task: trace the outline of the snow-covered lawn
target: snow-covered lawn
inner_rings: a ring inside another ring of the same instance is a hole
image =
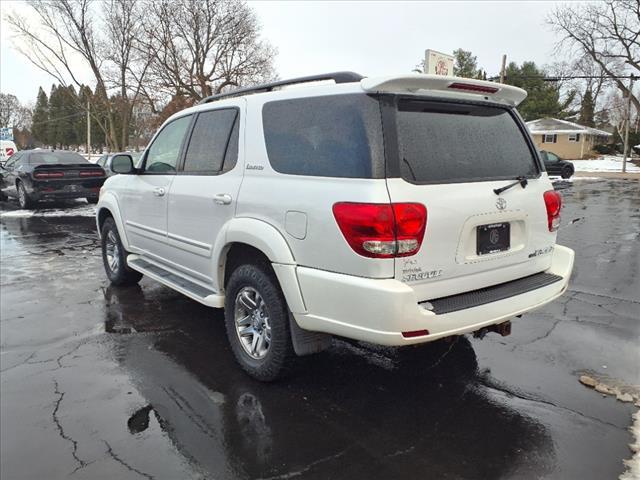
[[[583,172],[622,172],[622,166],[623,160],[622,156],[605,156],[592,160],[569,160],[574,166],[576,171]],[[640,167],[628,160],[627,163],[627,173],[640,173]]]

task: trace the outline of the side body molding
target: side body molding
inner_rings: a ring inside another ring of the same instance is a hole
[[[242,243],[253,247],[264,253],[271,262],[289,307],[293,313],[301,313],[306,311],[298,282],[296,271],[296,262],[289,246],[282,234],[273,226],[268,223],[258,219],[246,217],[237,217],[228,221],[214,246],[213,257],[217,261],[218,269],[218,288],[221,292],[224,281],[224,266],[227,251],[233,243]]]

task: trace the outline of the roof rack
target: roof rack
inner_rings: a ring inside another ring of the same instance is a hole
[[[357,82],[365,78],[361,75],[353,72],[343,71],[295,78],[291,79],[278,81],[251,87],[242,88],[227,92],[209,96],[202,99],[198,104],[203,104],[222,99],[244,95],[271,91],[275,88],[292,85],[327,80],[333,80],[336,84]]]

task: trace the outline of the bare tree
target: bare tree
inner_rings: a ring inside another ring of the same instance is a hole
[[[77,72],[89,69],[95,81],[95,100],[101,108],[91,109],[101,113],[93,116],[105,134],[108,146],[112,149],[124,148],[128,141],[128,130],[132,105],[141,88],[149,61],[138,62],[138,48],[135,44],[140,35],[140,2],[136,0],[110,0],[102,3],[92,0],[30,0],[29,4],[35,13],[38,21],[36,25],[29,23],[25,17],[15,13],[7,15],[7,19],[17,38],[17,49],[37,67],[53,77],[64,86],[74,84],[80,88],[83,83]],[[109,94],[116,87],[120,99],[112,99]],[[78,105],[78,109],[85,109],[87,105]],[[120,115],[120,121],[116,123],[116,114]],[[133,100],[129,97],[133,91]]]
[[[135,106],[141,93],[151,61],[151,56],[140,41],[143,34],[142,26],[145,20],[143,14],[143,3],[138,0],[110,0],[104,3],[104,10],[107,33],[104,58],[109,61],[106,74],[109,85],[116,88],[119,93],[120,117],[121,126],[120,131],[120,144],[123,148],[127,146],[129,139],[130,124]]]
[[[223,91],[226,87],[247,85],[274,78],[273,59],[276,52],[268,43],[260,39],[258,22],[252,10],[241,0],[158,0],[147,3],[147,14],[146,45],[147,51],[152,53],[151,74],[156,86],[169,95],[186,95],[191,98],[198,99]]]
[[[591,59],[600,70],[626,95],[630,95],[636,110],[640,112],[640,99],[629,89],[628,82],[619,77],[631,74],[640,75],[640,0],[609,0],[600,3],[570,4],[558,6],[547,18],[547,23],[563,37],[557,45],[557,51],[564,50],[567,46],[573,52]]]

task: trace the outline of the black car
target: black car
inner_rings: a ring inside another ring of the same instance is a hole
[[[540,154],[545,166],[545,168],[549,176],[560,176],[564,179],[570,178],[575,172],[575,168],[571,162],[561,159],[554,153],[542,150]]]
[[[41,200],[85,198],[91,203],[97,203],[100,188],[106,179],[105,171],[98,165],[93,164],[77,153],[68,151],[56,150],[43,150],[37,149],[20,151],[11,156],[0,170],[0,189],[4,195],[17,198],[21,208],[32,208]]]

